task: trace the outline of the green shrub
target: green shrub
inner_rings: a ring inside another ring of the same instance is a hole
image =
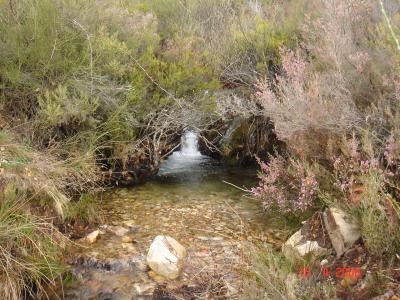
[[[399,205],[389,194],[385,193],[385,188],[384,175],[372,171],[360,178],[364,191],[361,195],[360,207],[356,211],[361,223],[361,234],[365,245],[367,249],[372,255],[379,256],[384,256],[391,257],[400,251],[400,233],[398,229],[398,221],[400,217],[400,210]]]
[[[69,91],[66,86],[59,86],[53,91],[46,91],[43,96],[38,98],[38,101],[40,109],[40,122],[47,127],[55,127],[63,125],[75,124],[75,126],[83,125],[81,123],[87,123],[99,106],[97,98],[89,97],[83,90]]]

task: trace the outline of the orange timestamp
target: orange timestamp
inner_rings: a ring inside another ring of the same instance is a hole
[[[338,279],[342,279],[344,278],[348,279],[350,278],[354,279],[361,278],[362,276],[362,272],[361,268],[357,267],[338,267],[333,270],[327,267],[322,267],[321,270],[322,275],[326,278],[330,276],[335,277]],[[309,278],[312,274],[312,270],[310,267],[306,266],[301,268],[300,268],[298,272],[298,275],[304,278]]]

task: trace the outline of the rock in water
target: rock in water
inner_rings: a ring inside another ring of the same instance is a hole
[[[127,236],[123,236],[121,240],[122,240],[123,243],[130,243],[134,242],[134,240],[133,236],[129,235],[125,235]]]
[[[361,238],[361,233],[359,225],[353,220],[344,212],[338,209],[334,208],[329,208],[325,210],[323,216],[324,222],[330,238],[332,245],[336,252],[338,258],[341,257],[346,250],[353,246],[356,241]]]
[[[169,279],[174,279],[178,277],[183,267],[186,256],[187,255],[186,250],[181,244],[171,237],[167,236],[162,236],[160,235],[155,238],[150,247],[148,253],[147,258],[147,262],[150,268],[155,272]]]
[[[92,244],[96,242],[100,233],[100,231],[98,230],[96,230],[92,232],[85,237],[85,241],[90,244]]]
[[[130,230],[121,226],[108,226],[106,229],[113,234],[118,235],[116,236],[122,237],[126,235],[130,232]]]
[[[153,283],[136,283],[135,282],[134,287],[136,291],[139,295],[152,295],[155,288],[155,284]]]

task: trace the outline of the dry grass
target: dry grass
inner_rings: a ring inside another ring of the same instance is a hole
[[[35,297],[40,294],[45,292],[45,286],[54,284],[65,270],[59,259],[66,244],[66,239],[49,223],[25,212],[27,204],[20,200],[18,195],[15,200],[9,191],[4,195],[8,198],[2,200],[0,204],[0,293],[1,299],[10,300],[18,300],[27,297]]]
[[[75,157],[71,155],[63,158],[63,160],[57,159],[56,153],[60,153],[57,148],[51,148],[43,152],[39,152],[17,141],[16,136],[9,132],[3,130],[0,134],[0,141],[1,149],[0,154],[1,160],[2,180],[6,182],[15,184],[20,190],[27,191],[31,199],[50,199],[56,211],[59,215],[63,216],[63,211],[71,196],[74,192],[78,192],[94,186],[96,169],[93,158],[89,156]]]

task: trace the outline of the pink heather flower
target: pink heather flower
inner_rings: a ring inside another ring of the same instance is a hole
[[[279,209],[290,214],[297,211],[304,211],[311,207],[316,197],[316,192],[318,184],[314,174],[308,174],[301,163],[290,161],[289,166],[281,156],[271,158],[269,164],[265,164],[259,160],[258,161],[262,171],[259,175],[260,181],[257,187],[250,190],[253,196],[261,200],[265,210],[271,209],[274,205]]]

